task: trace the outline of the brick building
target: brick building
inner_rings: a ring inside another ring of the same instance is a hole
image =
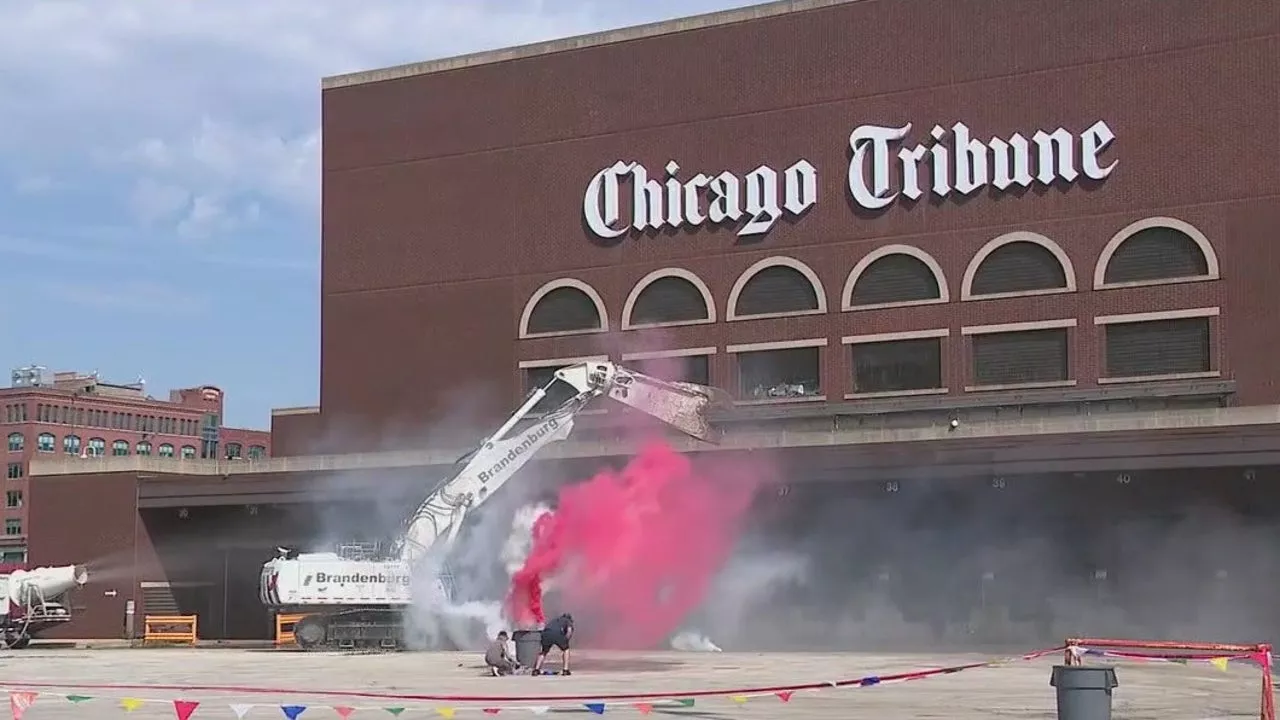
[[[0,388],[0,432],[6,437],[4,533],[0,538],[0,562],[26,562],[27,550],[27,519],[29,499],[29,463],[35,459],[57,458],[88,469],[104,457],[152,456],[183,461],[215,457],[262,461],[270,456],[270,433],[222,426],[224,395],[220,389],[210,386],[173,390],[166,401],[148,395],[143,381],[127,384],[103,382],[96,373],[52,372],[37,366],[14,369],[10,388]]]
[[[564,363],[600,356],[728,389],[737,402],[722,418],[725,454],[767,448],[789,482],[784,532],[798,534],[836,506],[850,546],[832,572],[874,556],[853,585],[887,577],[915,619],[945,625],[955,597],[1017,597],[1033,616],[1052,589],[991,550],[1038,541],[1053,549],[1062,574],[1123,602],[1134,618],[1175,594],[1150,590],[1153,562],[1119,553],[1134,546],[1114,529],[1136,518],[1165,522],[1201,505],[1258,518],[1280,518],[1280,392],[1273,361],[1280,171],[1280,114],[1273,80],[1280,72],[1280,5],[1266,0],[1097,3],[938,3],[791,0],[651,25],[324,80],[321,388],[319,406],[278,411],[271,419],[275,458],[256,468],[208,459],[106,458],[92,475],[66,463],[37,462],[42,499],[79,493],[104,509],[92,536],[42,530],[83,524],[70,504],[40,501],[32,553],[42,562],[77,562],[105,548],[132,549],[139,562],[129,587],[88,601],[79,634],[116,633],[124,600],[209,614],[206,632],[248,637],[265,629],[255,591],[259,565],[277,545],[314,540],[318,518],[341,518],[356,534],[376,503],[413,507],[479,435],[513,410],[530,386]],[[613,412],[584,417],[572,438],[540,455],[538,476],[577,477],[630,452]],[[1222,592],[1266,596],[1280,571],[1274,522],[1251,549],[1184,558],[1193,587],[1215,588],[1224,556],[1261,558]],[[924,546],[892,542],[909,529],[932,536],[927,552],[966,574],[947,586],[918,561]],[[207,567],[173,561],[175,538],[196,533],[212,548]],[[1179,612],[1194,614],[1202,598],[1188,591]],[[707,448],[673,438],[690,453]]]

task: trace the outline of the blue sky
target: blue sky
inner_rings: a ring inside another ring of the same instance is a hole
[[[392,0],[356,3],[325,0],[5,0],[0,9],[0,188],[0,286],[6,299],[0,318],[0,370],[35,363],[54,369],[98,370],[108,381],[146,380],[153,393],[207,382],[228,393],[227,422],[267,428],[270,408],[314,404],[318,399],[319,331],[319,81],[322,76],[441,57],[751,4],[730,0]]]

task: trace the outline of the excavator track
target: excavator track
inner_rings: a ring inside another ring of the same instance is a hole
[[[393,610],[379,609],[356,609],[329,614],[311,614],[298,621],[294,629],[295,642],[304,650],[340,650],[363,649],[395,650],[403,648],[404,626],[402,613]]]

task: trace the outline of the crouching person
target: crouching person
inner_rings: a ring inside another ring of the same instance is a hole
[[[495,640],[491,642],[485,653],[485,661],[489,671],[494,676],[509,675],[515,672],[519,667],[515,659],[511,656],[508,642],[509,638],[507,631],[500,631]]]

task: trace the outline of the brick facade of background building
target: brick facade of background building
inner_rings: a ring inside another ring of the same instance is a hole
[[[180,461],[215,457],[264,460],[271,455],[270,432],[222,427],[224,393],[211,385],[172,391],[166,401],[149,396],[142,383],[120,384],[103,382],[94,374],[51,372],[36,367],[14,370],[12,387],[0,389],[0,433],[5,437],[4,532],[0,537],[0,562],[25,562],[27,553],[27,526],[30,477],[28,471],[31,460],[61,457],[83,459],[87,468],[100,457],[152,456]]]

